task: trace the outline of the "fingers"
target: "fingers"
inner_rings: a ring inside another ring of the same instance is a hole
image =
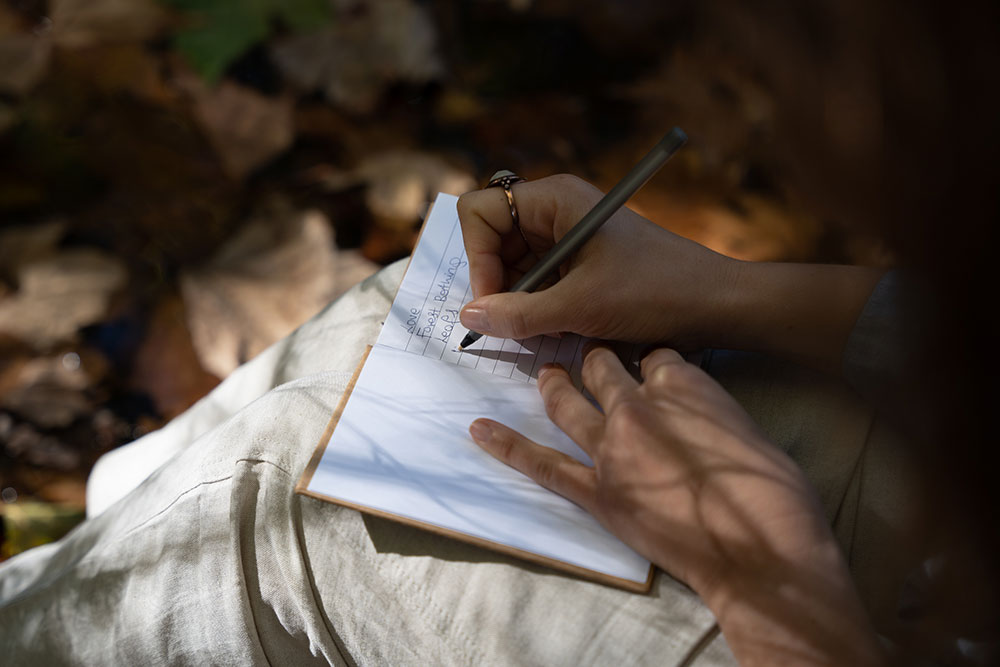
[[[470,266],[470,280],[474,296],[499,292],[504,288],[504,262],[513,262],[527,250],[521,237],[513,228],[513,221],[504,191],[497,188],[466,193],[459,198],[458,210],[464,243]]]
[[[488,295],[475,300],[466,305],[460,313],[461,323],[470,330],[497,337],[523,339],[536,335],[571,329],[572,325],[568,310],[577,301],[570,293],[572,288],[562,281],[538,293],[511,292]]]
[[[488,193],[484,191],[474,191],[461,196],[458,201],[458,209],[464,244],[469,263],[470,281],[474,296],[499,292],[503,287],[504,267],[500,256],[502,243],[501,232],[489,224],[489,219],[497,220],[497,216],[485,217],[481,212],[482,197]]]
[[[585,352],[585,356],[582,368],[582,377],[584,385],[594,396],[606,414],[614,408],[624,396],[638,387],[639,383],[631,376],[611,349],[600,345],[589,344],[589,348]]]
[[[505,193],[501,188],[491,188],[472,191],[464,194],[459,199],[457,205],[460,219],[463,223],[463,234],[465,230],[465,218],[480,222],[491,230],[499,237],[510,233],[513,229],[513,223]],[[512,193],[519,189],[520,183],[512,187]]]
[[[486,419],[478,419],[470,425],[470,434],[475,442],[494,457],[532,479],[542,486],[566,498],[591,512],[596,485],[594,475],[591,469],[559,451],[532,442],[519,433],[497,422]]]
[[[511,266],[530,251],[521,235],[514,229],[510,209],[504,192],[498,188],[470,191],[458,199],[458,211],[467,255],[469,259],[471,284],[475,297],[502,291],[504,284],[504,265]],[[512,189],[519,214],[521,229],[532,244],[531,251],[539,255],[549,248],[557,239],[556,230],[566,231],[582,217],[601,197],[600,191],[581,180],[567,175],[556,175],[537,180],[515,184]]]
[[[667,348],[660,348],[655,350],[641,360],[640,371],[645,382],[662,383],[671,371],[677,368],[683,367],[686,363],[681,355],[674,350]]]
[[[589,455],[593,458],[604,429],[604,418],[573,384],[569,374],[561,367],[555,364],[546,364],[539,373],[538,388],[543,400],[547,414],[551,420]]]

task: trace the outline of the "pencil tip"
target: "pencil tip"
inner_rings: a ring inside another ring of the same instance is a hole
[[[459,345],[457,349],[460,353],[464,349],[462,345]]]

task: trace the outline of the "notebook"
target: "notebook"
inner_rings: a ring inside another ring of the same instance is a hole
[[[440,194],[431,209],[397,294],[376,343],[368,351],[296,488],[297,492],[429,530],[627,590],[648,591],[652,582],[652,564],[606,530],[580,507],[543,487],[482,451],[468,435],[468,426],[477,417],[488,417],[516,429],[534,441],[559,450],[589,465],[589,457],[548,419],[536,387],[538,369],[549,360],[563,364],[579,387],[583,339],[574,335],[516,340],[484,337],[461,353],[457,348],[466,331],[459,322],[459,311],[471,298],[468,268],[454,196]],[[638,347],[622,343],[615,351],[631,367],[637,366]]]

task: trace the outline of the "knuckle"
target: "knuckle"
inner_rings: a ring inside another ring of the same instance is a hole
[[[607,369],[608,365],[612,359],[617,359],[617,356],[608,348],[601,346],[595,346],[587,353],[583,363],[583,371],[592,374],[596,377],[600,373]]]
[[[460,219],[465,218],[474,211],[474,200],[477,193],[474,191],[462,194],[458,199],[457,204],[457,209]]]
[[[556,467],[554,463],[547,459],[541,459],[536,461],[533,467],[532,475],[536,482],[546,487],[550,487],[554,481],[556,476]]]
[[[656,368],[653,373],[651,379],[657,384],[669,390],[678,391],[687,390],[698,383],[701,371],[692,365],[685,363],[676,364],[662,365]]]
[[[497,445],[496,452],[499,459],[509,463],[515,455],[516,449],[516,441],[509,432],[503,432],[496,435],[497,441]]]
[[[512,338],[523,338],[529,336],[529,322],[523,308],[516,304],[511,304],[504,312],[504,319],[507,324],[507,331]]]
[[[651,378],[671,369],[687,365],[679,353],[672,349],[666,348],[660,348],[655,350],[642,359],[641,364],[641,370]]]

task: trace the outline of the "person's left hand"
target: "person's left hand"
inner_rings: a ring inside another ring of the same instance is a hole
[[[785,561],[805,555],[819,544],[828,545],[833,539],[815,496],[801,472],[787,456],[770,443],[738,403],[710,377],[669,349],[656,350],[642,361],[643,383],[634,380],[608,347],[591,347],[582,366],[583,382],[604,409],[600,412],[574,387],[565,369],[549,364],[540,373],[538,386],[550,418],[592,458],[593,469],[551,448],[541,446],[497,422],[480,418],[469,427],[474,440],[489,453],[590,512],[608,529],[646,557],[683,580],[704,596],[750,565],[758,565],[773,553]]]
[[[565,370],[551,364],[542,370],[538,384],[549,417],[592,458],[593,469],[553,449],[535,443],[497,422],[479,418],[469,428],[474,440],[489,453],[593,514],[601,524],[650,560],[688,584],[705,600],[741,662],[767,664],[787,660],[800,664],[877,664],[880,660],[877,646],[843,559],[814,493],[798,467],[769,441],[740,406],[718,383],[670,349],[656,350],[642,361],[642,384],[633,379],[608,347],[590,348],[583,365],[583,381],[604,411],[597,410],[573,385]]]

